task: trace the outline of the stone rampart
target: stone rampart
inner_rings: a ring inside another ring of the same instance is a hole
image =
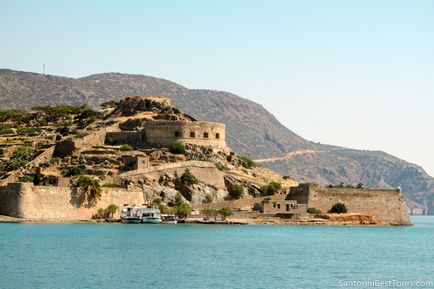
[[[372,189],[336,188],[322,188],[318,186],[310,184],[301,184],[301,186],[292,188],[286,199],[295,200],[300,203],[306,203],[308,208],[313,207],[327,213],[335,203],[345,203],[349,213],[355,213],[368,214],[377,217],[380,222],[387,224],[400,224],[404,225],[411,224],[403,195],[400,191],[394,190]]]
[[[103,188],[101,197],[94,206],[89,207],[78,202],[77,199],[75,189],[67,187],[35,186],[31,183],[12,183],[0,188],[0,214],[27,219],[46,220],[73,220],[90,219],[96,213],[99,208],[106,208],[109,204],[114,204],[120,207],[125,203],[136,204],[144,203],[143,192],[140,190],[130,190],[114,188]],[[114,216],[119,216],[119,211],[118,213]]]

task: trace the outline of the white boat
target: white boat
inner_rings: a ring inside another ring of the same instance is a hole
[[[126,205],[122,208],[121,213],[121,222],[124,223],[133,223],[137,224],[141,222],[142,221],[141,208],[141,207],[133,205]]]
[[[163,215],[162,213],[161,218],[161,223],[166,224],[177,224],[177,219],[175,215],[165,214]]]
[[[146,205],[146,207],[142,207],[141,209],[141,213],[142,223],[154,224],[158,224],[161,223],[161,217],[160,210],[156,207],[152,205]]]

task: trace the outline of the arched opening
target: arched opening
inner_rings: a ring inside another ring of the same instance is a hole
[[[216,139],[219,139],[220,138],[220,134],[218,133],[216,133],[215,136]]]
[[[203,138],[204,137],[205,138],[209,138],[209,136],[208,132],[204,132]]]
[[[196,136],[195,132],[190,132],[190,137],[195,138]]]

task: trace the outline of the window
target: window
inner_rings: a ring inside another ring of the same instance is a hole
[[[181,132],[177,131],[175,131],[175,137],[181,137]]]
[[[190,137],[195,138],[196,136],[195,132],[190,132]]]
[[[291,206],[288,204],[286,204],[286,211],[289,211],[291,209],[289,207]]]
[[[217,139],[221,138],[220,137],[219,133],[216,133],[215,138]]]
[[[280,204],[277,204],[277,209],[280,209]]]
[[[208,138],[209,136],[208,132],[205,132],[204,134],[204,138]]]

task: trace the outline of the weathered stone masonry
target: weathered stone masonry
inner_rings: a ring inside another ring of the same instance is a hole
[[[410,221],[403,195],[400,191],[396,190],[370,189],[336,188],[323,188],[313,184],[300,184],[300,186],[291,188],[290,192],[286,198],[290,200],[295,200],[299,203],[306,204],[308,208],[313,207],[327,213],[335,203],[344,203],[350,213],[355,213],[368,214],[377,217],[380,222],[390,224],[400,224],[405,225],[410,224]]]
[[[221,123],[205,122],[200,122],[196,121],[192,122],[182,121],[150,121],[144,124],[142,131],[127,131],[107,132],[106,137],[106,142],[113,144],[126,144],[124,143],[135,145],[142,143],[147,143],[153,145],[158,145],[167,146],[177,141],[187,143],[208,146],[212,146],[222,148],[226,148],[225,133],[225,125]]]

